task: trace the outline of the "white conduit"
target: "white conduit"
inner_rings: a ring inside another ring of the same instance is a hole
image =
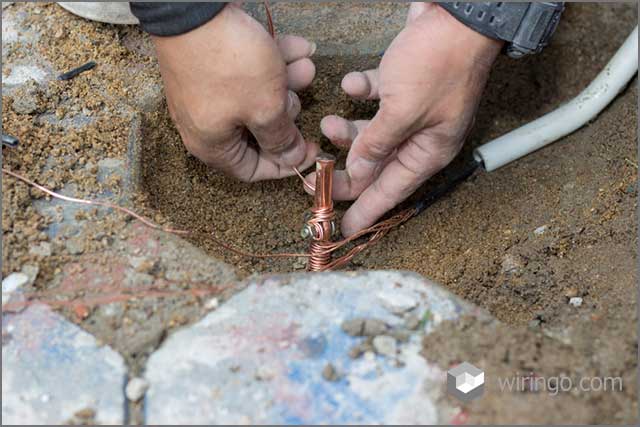
[[[638,68],[638,27],[636,27],[606,66],[589,86],[576,97],[566,104],[551,112],[531,122],[477,148],[473,153],[476,160],[481,161],[486,171],[492,171],[545,146],[578,129],[598,115],[624,88],[637,72]]]

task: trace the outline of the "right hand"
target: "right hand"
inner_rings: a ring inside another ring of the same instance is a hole
[[[228,4],[216,17],[207,23],[185,34],[169,37],[152,37],[155,45],[170,113],[186,147],[192,154],[210,166],[243,181],[249,182],[287,177],[294,174],[293,167],[304,169],[313,164],[319,149],[317,145],[304,140],[294,121],[300,110],[300,102],[295,92],[309,85],[315,74],[315,66],[309,58],[315,51],[315,45],[300,37],[284,36],[275,41],[259,23],[234,4]],[[251,134],[258,144],[250,142]]]

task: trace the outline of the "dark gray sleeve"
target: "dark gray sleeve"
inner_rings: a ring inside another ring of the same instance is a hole
[[[206,23],[215,17],[218,12],[225,6],[226,2],[130,2],[130,8],[132,13],[139,19],[141,27],[144,31],[157,36],[170,36],[182,34],[190,31]]]

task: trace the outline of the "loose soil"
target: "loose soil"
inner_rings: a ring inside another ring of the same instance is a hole
[[[620,376],[625,380],[623,392],[559,396],[556,400],[537,394],[514,398],[507,411],[503,395],[491,394],[467,407],[473,423],[528,422],[633,423],[637,421],[636,349],[637,177],[637,94],[636,81],[593,123],[557,143],[497,171],[477,174],[448,196],[356,258],[349,269],[406,269],[419,272],[485,309],[504,323],[489,327],[470,320],[457,325],[445,324],[425,341],[425,351],[444,367],[461,360],[470,360],[487,370],[487,377],[534,372],[540,375]],[[3,95],[3,130],[29,142],[16,150],[3,149],[3,164],[55,189],[75,183],[83,195],[104,190],[118,192],[118,182],[100,189],[92,166],[101,158],[125,156],[129,118],[118,115],[120,99],[135,108],[140,89],[159,80],[147,40],[134,29],[84,22],[51,5],[21,4],[33,25],[48,29],[40,53],[61,72],[98,57],[101,65],[69,83],[53,82],[36,94],[37,108],[25,115],[12,106],[19,95]],[[202,231],[214,231],[235,245],[254,252],[304,251],[306,244],[298,235],[303,215],[312,202],[296,178],[255,184],[242,184],[211,171],[185,151],[164,107],[143,115],[142,185],[137,200],[144,212],[165,223]],[[470,155],[471,148],[548,112],[579,92],[598,73],[638,20],[634,4],[569,4],[552,45],[543,54],[518,61],[499,58],[479,110],[476,127],[463,152],[448,170],[456,170]],[[70,258],[55,241],[53,256],[43,259],[28,253],[31,246],[47,239],[46,229],[51,219],[37,213],[30,204],[38,194],[3,178],[3,276],[34,262],[41,268],[35,288],[41,290]],[[369,118],[375,113],[376,103],[350,101],[340,90],[340,78],[349,71],[374,67],[380,57],[351,56],[325,57],[316,57],[317,77],[311,88],[300,95],[304,107],[298,121],[303,134],[344,159],[345,153],[331,146],[319,131],[319,120],[327,114],[339,114],[351,119]],[[250,260],[226,253],[203,238],[192,242],[236,267],[240,275],[305,269],[302,260]],[[47,113],[61,117],[85,109],[94,116],[95,123],[74,132],[37,119]],[[97,222],[95,231],[115,235],[122,229],[118,217]],[[136,74],[121,72],[131,63],[149,65]],[[442,178],[436,177],[415,195],[419,197]],[[571,296],[584,299],[580,308],[568,305]],[[308,12],[314,5],[292,5]],[[337,208],[341,214],[349,204],[340,203]],[[19,45],[7,55],[20,55]],[[108,344],[114,337],[99,337]],[[453,331],[461,336],[451,341]]]

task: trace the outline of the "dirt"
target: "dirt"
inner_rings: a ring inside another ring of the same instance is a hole
[[[488,379],[531,370],[541,375],[623,376],[625,388],[620,393],[564,394],[552,398],[542,393],[512,399],[489,391],[484,399],[467,407],[471,421],[482,423],[516,422],[631,423],[637,420],[636,350],[637,178],[637,94],[636,81],[595,121],[569,137],[493,173],[478,173],[461,187],[357,257],[349,268],[415,270],[489,311],[503,323],[489,327],[470,320],[459,325],[446,324],[425,341],[425,349],[444,367],[463,359],[486,369]],[[131,118],[122,112],[121,100],[132,109],[143,109],[142,191],[130,203],[162,223],[215,233],[232,243],[253,252],[305,251],[306,245],[299,235],[303,215],[312,202],[296,178],[248,185],[236,182],[208,169],[184,150],[161,99],[141,103],[140,99],[159,79],[148,41],[137,29],[91,23],[75,18],[53,5],[15,4],[27,13],[29,25],[46,34],[36,48],[60,73],[99,57],[99,66],[69,82],[50,81],[45,89],[25,88],[23,93],[3,94],[3,130],[24,141],[18,149],[3,149],[3,165],[55,189],[75,183],[81,196],[110,192],[123,197],[121,182],[99,183],[95,166],[99,159],[125,156]],[[518,61],[499,58],[479,110],[476,127],[454,169],[470,156],[471,148],[533,119],[577,94],[600,70],[638,20],[635,4],[570,4],[552,44],[543,54]],[[2,179],[3,276],[32,263],[41,269],[33,290],[44,290],[74,257],[66,251],[67,239],[50,238],[46,230],[53,219],[36,212],[32,203],[43,196],[7,178]],[[319,141],[343,161],[346,154],[329,145],[319,132],[319,119],[328,114],[340,114],[352,119],[370,118],[375,112],[375,102],[351,102],[340,90],[340,78],[350,70],[372,68],[379,60],[378,56],[317,56],[317,80],[301,96],[304,110],[298,121],[305,137]],[[301,259],[251,260],[226,253],[205,239],[192,239],[199,247],[235,266],[240,275],[305,269]],[[102,237],[85,241],[84,253],[97,253],[126,227],[121,216],[107,216],[94,223],[91,233]],[[71,118],[81,112],[95,120],[88,126],[78,129],[53,125],[43,117]],[[64,314],[86,328],[109,321],[96,310],[81,320],[71,310]],[[38,242],[52,243],[53,255],[45,257],[28,252]],[[98,326],[104,342],[113,343],[117,326],[109,328]],[[2,55],[14,60],[24,53],[19,45]],[[175,300],[153,306],[165,317]],[[353,34],[363,33],[368,22],[354,23]],[[584,299],[580,308],[567,304],[571,296]],[[440,180],[438,176],[414,197],[418,197]],[[460,339],[447,339],[455,328]],[[126,353],[126,339],[116,346]],[[602,37],[595,37],[593,28],[601,28]],[[343,202],[337,206],[340,213],[349,205]]]

